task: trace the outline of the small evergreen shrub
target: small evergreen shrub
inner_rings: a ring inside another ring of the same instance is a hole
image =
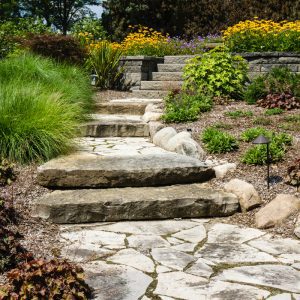
[[[202,141],[205,145],[206,148],[209,153],[224,153],[234,151],[238,149],[238,143],[236,139],[231,135],[227,133],[223,132],[219,130],[214,127],[209,127],[204,130],[204,131],[202,135]]]
[[[63,62],[80,65],[84,63],[84,60],[86,56],[86,53],[83,46],[79,42],[79,41],[71,36],[67,36],[59,34],[42,34],[40,35],[31,35],[23,41],[23,45],[31,51],[32,53],[46,57],[54,59],[59,62]]]
[[[197,90],[198,92],[213,96],[228,96],[234,99],[237,99],[241,97],[244,91],[244,85],[247,80],[247,64],[242,57],[231,55],[225,48],[216,48],[200,56],[191,59],[185,67],[184,70],[184,87],[188,89]]]
[[[264,114],[268,116],[277,115],[281,114],[285,111],[283,109],[279,108],[269,108],[271,109],[267,109]]]
[[[59,299],[63,300],[74,299],[83,300],[91,298],[91,290],[84,280],[83,269],[66,261],[53,260],[47,261],[41,259],[39,260],[32,260],[19,264],[17,268],[10,271],[7,276],[9,281],[8,284],[0,288],[0,298],[4,300],[19,299],[45,299],[54,300]]]
[[[198,94],[199,93],[191,93],[176,91],[172,91],[165,99],[165,113],[162,117],[163,120],[168,123],[171,122],[177,122],[175,123],[183,122],[196,121],[198,118],[200,113],[208,111],[212,109],[212,101],[210,97]]]
[[[234,119],[245,117],[249,117],[253,116],[253,112],[251,111],[247,111],[238,110],[234,111],[226,112],[225,115],[230,117]]]

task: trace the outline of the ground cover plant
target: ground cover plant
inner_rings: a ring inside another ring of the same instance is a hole
[[[225,43],[232,52],[264,52],[271,51],[294,52],[300,52],[300,21],[288,22],[289,21],[276,22],[271,20],[257,19],[242,21],[235,25],[227,28],[223,33]]]
[[[220,47],[203,54],[202,56],[197,56],[191,59],[185,67],[183,76],[184,80],[184,88],[186,89],[195,90],[201,93],[213,96],[228,96],[234,99],[240,98],[244,91],[244,86],[247,79],[247,63],[239,56],[233,56],[224,48]]]
[[[246,111],[238,110],[234,110],[236,111],[231,111],[224,113],[228,116],[234,119],[235,119],[243,117],[249,117],[253,116],[253,112],[251,111]]]
[[[28,54],[0,61],[0,156],[14,162],[26,163],[32,161],[38,161],[47,160],[60,154],[68,152],[73,147],[71,139],[76,136],[80,122],[84,120],[92,105],[92,93],[88,76],[79,68],[55,63],[51,60]]]

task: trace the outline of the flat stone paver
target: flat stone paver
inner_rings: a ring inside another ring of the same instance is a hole
[[[80,226],[76,225],[61,226],[61,240],[65,245],[61,254],[68,259],[80,262],[86,272],[88,284],[95,289],[94,299],[146,300],[150,299],[173,300],[231,300],[236,299],[251,300],[256,299],[285,300],[300,299],[300,278],[299,241],[291,239],[273,237],[260,230],[221,223],[217,223],[212,219],[192,219],[186,220],[146,221],[89,224]]]

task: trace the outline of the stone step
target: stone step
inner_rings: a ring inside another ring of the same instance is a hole
[[[162,99],[168,95],[169,91],[155,90],[135,90],[131,92],[134,97],[141,98],[155,99],[159,98]]]
[[[125,187],[152,186],[203,182],[209,180],[215,176],[215,172],[204,163],[194,158],[166,151],[159,153],[152,154],[152,151],[148,151],[148,154],[139,154],[126,152],[126,146],[123,154],[116,155],[112,154],[106,156],[99,153],[83,152],[79,152],[51,160],[38,168],[38,181],[40,185],[53,188],[102,188]]]
[[[116,103],[121,104],[125,102],[128,103],[142,104],[146,104],[146,105],[151,103],[158,104],[163,102],[161,98],[156,98],[158,99],[152,98],[153,99],[147,98],[127,98],[123,99],[114,99],[109,102],[112,103]]]
[[[90,190],[92,189],[60,191],[55,191],[46,195],[37,201],[35,209],[35,215],[54,223],[69,223],[108,222],[126,220],[142,220],[184,218],[213,217],[222,217],[231,215],[238,211],[239,205],[237,197],[233,194],[211,189],[199,184],[191,184],[187,185],[178,185],[158,187],[123,188],[101,189]]]
[[[129,115],[110,115],[94,114],[92,116],[93,120],[81,126],[81,135],[89,137],[149,137],[149,128],[148,124],[142,121],[141,116]]]
[[[167,64],[186,64],[188,60],[194,57],[194,55],[179,55],[177,56],[165,56],[164,59],[164,63]]]
[[[143,103],[129,102],[123,101],[121,102],[113,102],[97,103],[95,107],[95,112],[101,114],[116,114],[121,115],[119,114],[136,115],[142,115],[145,113],[145,109],[147,105],[147,103]]]
[[[153,72],[152,75],[152,80],[157,81],[182,81],[183,79],[183,72]]]
[[[176,89],[181,89],[183,81],[141,81],[141,90],[159,90],[170,91]]]
[[[158,69],[158,72],[182,72],[185,65],[186,64],[159,64],[157,65]]]

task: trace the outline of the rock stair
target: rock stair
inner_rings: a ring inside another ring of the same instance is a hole
[[[83,125],[81,129],[82,137],[77,139],[78,149],[75,153],[51,160],[38,168],[38,181],[40,185],[49,188],[49,193],[37,201],[35,208],[35,215],[56,223],[78,223],[108,221],[201,217],[217,217],[231,215],[238,209],[239,205],[237,198],[232,194],[211,189],[201,183],[209,180],[214,177],[215,173],[211,166],[194,158],[167,151],[149,142],[149,123],[144,122],[142,117],[146,110],[146,105],[150,103],[160,103],[162,99],[140,98],[116,99],[106,102],[98,103],[95,108],[95,114],[91,115],[92,120]]]

